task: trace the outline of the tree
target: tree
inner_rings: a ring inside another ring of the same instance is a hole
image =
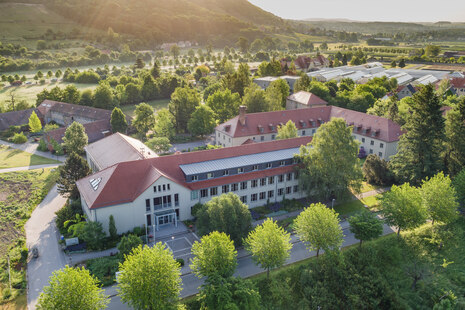
[[[142,58],[139,57],[136,59],[135,68],[139,69],[143,69],[145,66],[145,64]]]
[[[269,84],[265,91],[269,102],[273,99],[276,100],[276,105],[269,104],[273,107],[272,110],[280,110],[285,109],[286,105],[286,100],[290,93],[290,88],[286,81],[282,79],[277,79]]]
[[[456,218],[458,206],[455,188],[452,186],[452,182],[448,175],[446,177],[442,171],[436,175],[423,181],[421,188],[421,194],[424,206],[428,211],[429,216],[433,225],[435,221],[446,223],[452,222]]]
[[[195,136],[204,136],[212,133],[216,125],[215,118],[216,118],[215,114],[209,106],[205,105],[198,106],[188,122],[188,129],[191,134]]]
[[[120,264],[119,269],[120,273],[118,278],[119,282],[119,294],[123,302],[136,309],[171,309],[179,300],[179,293],[181,289],[180,266],[178,262],[174,259],[171,251],[163,243],[159,242],[152,247],[144,246],[146,247],[139,246],[133,249],[132,253],[126,255],[124,262]]]
[[[81,95],[79,91],[75,85],[68,85],[63,91],[62,100],[65,102],[74,104],[78,104],[80,101]]]
[[[355,238],[360,239],[360,247],[362,246],[362,242],[372,240],[382,235],[383,229],[383,225],[382,221],[378,219],[376,215],[368,211],[364,210],[365,211],[360,212],[353,216],[349,217],[348,221],[350,225],[350,231],[354,234]]]
[[[430,45],[432,44],[428,45],[427,45],[425,49],[425,54],[430,57],[434,57],[438,56],[441,51],[441,47],[436,45]]]
[[[298,131],[296,126],[295,123],[290,120],[284,125],[278,125],[276,140],[286,139],[299,137],[298,136]]]
[[[159,95],[159,89],[152,75],[148,74],[144,76],[142,85],[141,90],[141,95],[143,99],[148,101],[156,99]]]
[[[114,102],[113,93],[111,87],[106,83],[102,81],[101,81],[97,87],[94,92],[93,99],[93,106],[97,108],[108,109],[110,109],[114,107]]]
[[[427,212],[422,202],[420,190],[406,183],[400,186],[393,185],[390,191],[384,193],[380,199],[381,205],[381,212],[383,215],[387,224],[391,226],[396,226],[398,229],[397,234],[399,235],[401,230],[406,230],[415,228],[425,223],[427,216]]]
[[[175,122],[174,122],[177,132],[184,133],[187,129],[188,121],[194,112],[196,107],[200,105],[200,99],[199,95],[196,90],[188,88],[177,87],[171,96],[171,99],[168,108],[170,112],[174,117]]]
[[[59,170],[59,176],[57,182],[58,192],[63,195],[75,199],[79,197],[79,193],[75,183],[76,181],[85,177],[91,172],[86,160],[81,157],[75,153],[71,153],[67,158],[64,164],[58,168]]]
[[[405,66],[405,62],[404,58],[400,58],[402,59],[400,60],[398,65],[400,68],[404,68],[406,65]]]
[[[92,90],[88,89],[85,89],[81,94],[79,102],[79,105],[88,106],[93,106],[94,102],[94,100]]]
[[[465,128],[464,124],[465,120],[465,97],[461,96],[459,100],[452,110],[448,111],[446,115],[445,127],[446,141],[445,145],[446,151],[445,160],[448,172],[453,176],[459,173],[465,166]]]
[[[443,141],[445,140],[444,127],[444,120],[442,114],[440,101],[434,92],[434,87],[430,84],[421,88],[419,92],[415,93],[413,97],[413,101],[410,107],[411,114],[407,119],[406,124],[402,127],[406,132],[400,138],[397,154],[391,158],[391,169],[400,181],[418,184],[421,180],[434,175],[443,168],[442,156],[443,148]]]
[[[111,126],[113,133],[119,132],[120,133],[126,133],[128,126],[127,122],[126,117],[120,108],[116,107],[112,110],[111,117],[111,121],[110,119]]]
[[[296,93],[300,91],[307,91],[310,86],[311,82],[311,80],[308,75],[304,74],[303,74],[300,79],[298,79],[295,83],[294,88],[294,92]]]
[[[294,222],[294,230],[299,237],[306,245],[310,251],[316,250],[318,258],[320,249],[327,251],[338,249],[342,245],[343,239],[342,227],[339,224],[338,214],[333,210],[320,203],[315,204],[312,204],[298,215]]]
[[[31,115],[30,115],[28,123],[30,131],[33,133],[36,133],[41,131],[42,129],[42,125],[40,120],[35,112],[36,111],[32,111]]]
[[[154,111],[152,107],[149,104],[145,103],[141,103],[136,106],[136,109],[134,113],[135,117],[132,123],[132,124],[136,129],[140,135],[145,136],[148,130],[152,129],[154,125],[155,120]]]
[[[170,143],[169,139],[165,137],[154,137],[146,142],[146,145],[156,153],[159,154],[168,152],[172,146]]]
[[[113,215],[110,215],[109,218],[109,232],[110,238],[114,240],[118,237],[117,230],[115,222]]]
[[[133,249],[139,247],[137,246],[142,245],[142,243],[141,239],[137,236],[133,234],[128,234],[130,235],[124,236],[122,237],[120,242],[118,243],[117,248],[119,252],[122,256],[123,257],[130,254]]]
[[[394,68],[397,66],[396,62],[394,59],[391,63],[391,67]]]
[[[156,136],[161,137],[165,137],[169,139],[170,139],[175,136],[176,133],[174,125],[174,118],[172,114],[170,113],[168,109],[161,109],[156,113],[155,118],[155,124],[154,129]]]
[[[67,266],[63,269],[54,271],[49,280],[49,285],[45,286],[39,298],[37,308],[45,310],[96,310],[105,309],[109,301],[103,289],[99,288],[99,282],[95,277],[91,275],[89,271],[83,267],[79,268],[74,268]]]
[[[231,93],[231,90],[227,89],[223,90],[219,89],[217,91],[210,95],[206,101],[206,105],[212,109],[215,114],[217,119],[219,123],[223,123],[236,115],[241,104],[240,97],[238,93]]]
[[[243,54],[247,53],[247,52],[249,48],[249,40],[247,38],[243,37],[239,37],[238,42],[236,44],[240,49]]]
[[[282,227],[278,226],[276,222],[269,218],[270,219],[265,220],[262,225],[258,225],[248,236],[244,243],[246,248],[252,255],[255,262],[261,265],[261,267],[267,270],[267,278],[269,278],[270,269],[281,267],[290,255],[290,251],[292,247],[290,235]]]
[[[330,121],[320,126],[309,145],[300,147],[300,154],[296,156],[302,163],[301,175],[299,181],[308,194],[320,199],[327,200],[332,197],[343,198],[349,193],[348,189],[351,188],[356,190],[360,189],[362,177],[362,173],[359,160],[357,156],[359,151],[358,144],[352,136],[352,127],[346,125],[345,121],[341,118],[334,118]]]
[[[452,183],[456,192],[457,196],[458,204],[459,202],[460,206],[465,206],[465,169],[463,169],[460,173],[455,176]]]
[[[215,231],[202,237],[200,242],[194,242],[191,251],[194,256],[191,260],[191,268],[196,275],[200,278],[204,277],[211,278],[217,276],[227,278],[233,275],[237,265],[237,251],[235,250],[234,243],[226,233]]]
[[[388,168],[388,164],[385,160],[380,158],[377,154],[369,154],[366,159],[363,165],[362,169],[364,177],[367,182],[371,184],[382,185],[389,184],[391,181],[391,176],[390,172]]]
[[[249,67],[247,63],[241,63],[236,71],[234,73],[234,67],[232,67],[233,73],[226,73],[221,80],[221,84],[223,89],[229,89],[233,93],[238,93],[242,97],[244,94],[246,88],[251,84],[250,75],[250,71]],[[232,66],[232,63],[228,62],[224,65],[231,64]],[[224,68],[223,71],[227,71],[227,68]]]
[[[253,83],[245,89],[245,93],[241,103],[246,106],[249,113],[264,112],[269,111],[269,105],[266,99],[265,95],[265,91],[260,88],[257,84]]]
[[[63,146],[69,154],[74,152],[78,154],[84,154],[84,148],[88,143],[88,138],[83,125],[75,121],[66,129],[63,139]]]
[[[152,68],[150,71],[151,76],[155,79],[156,79],[161,76],[161,73],[160,64],[156,59]]]
[[[213,198],[205,204],[197,213],[197,228],[200,235],[205,235],[215,231],[223,232],[229,235],[236,245],[242,244],[242,239],[246,237],[251,229],[251,225],[252,220],[250,212],[245,204],[241,202],[239,196],[231,192]]]
[[[124,86],[124,103],[129,104],[133,104],[137,103],[141,101],[141,90],[139,86],[133,83],[129,83]],[[150,77],[152,76],[146,75]]]

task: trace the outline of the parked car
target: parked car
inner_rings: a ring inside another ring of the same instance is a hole
[[[34,258],[38,258],[39,256],[39,252],[37,247],[35,246],[31,249],[32,257]]]

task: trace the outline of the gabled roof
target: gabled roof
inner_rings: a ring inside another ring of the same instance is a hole
[[[388,142],[398,141],[402,131],[400,126],[389,119],[373,115],[333,106],[326,106],[322,107],[314,107],[301,109],[245,114],[245,123],[243,126],[239,120],[239,115],[216,127],[217,130],[235,138],[240,137],[247,137],[265,134],[277,133],[277,125],[284,124],[289,120],[293,121],[299,130],[318,127],[324,122],[330,121],[332,117],[343,117],[348,125],[361,125],[365,128],[371,128],[365,134],[357,132],[357,134],[365,135],[371,137],[373,131],[379,130],[375,137],[380,140]],[[315,126],[311,126],[310,121],[314,122]],[[226,126],[229,130],[225,131]]]
[[[157,180],[161,177],[165,177],[191,190],[226,184],[239,180],[245,180],[252,178],[259,177],[263,174],[275,173],[290,170],[290,166],[271,169],[244,174],[189,183],[185,182],[185,176],[180,167],[182,165],[259,153],[299,147],[308,144],[311,140],[311,136],[298,138],[251,144],[233,147],[185,153],[133,161],[119,163],[77,181],[76,184],[83,198],[91,209],[131,202],[141,194]],[[90,181],[100,179],[98,187],[94,190]]]
[[[451,83],[452,87],[457,88],[465,88],[465,78],[454,78],[450,80],[450,85]]]
[[[60,102],[49,100],[45,100],[39,105],[38,109],[45,115],[48,111],[53,112],[60,113],[65,115],[76,116],[84,117],[96,120],[109,119],[111,118],[111,111],[92,107],[84,106],[73,104]]]
[[[140,141],[120,133],[115,133],[100,140],[86,146],[85,149],[87,153],[91,156],[93,161],[101,170],[117,163],[126,161],[139,160],[147,158],[158,157],[153,151]]]
[[[15,111],[3,113],[0,114],[0,131],[2,131],[6,130],[11,126],[18,126],[28,124],[29,118],[33,111],[35,111],[38,117],[41,118],[42,116],[39,110],[37,109],[30,108],[25,110]]]
[[[314,94],[309,92],[303,91],[299,91],[299,92],[292,94],[286,99],[290,100],[306,105],[310,107],[314,105],[327,105],[327,102]]]
[[[110,120],[98,120],[100,121],[89,122],[91,123],[82,124],[88,137],[88,143],[92,143],[99,140],[103,138],[107,135],[111,133],[111,127]],[[63,142],[63,138],[67,127],[62,127],[49,132],[44,135],[49,142],[51,137],[52,138],[59,143]]]

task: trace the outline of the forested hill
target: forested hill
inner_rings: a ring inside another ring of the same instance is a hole
[[[116,32],[133,35],[149,41],[168,42],[179,40],[195,40],[202,42],[223,40],[228,41],[236,40],[240,35],[253,39],[267,33],[288,33],[292,31],[286,21],[253,5],[246,0],[93,0],[42,0],[41,2],[51,10],[84,26],[106,30],[110,27]]]

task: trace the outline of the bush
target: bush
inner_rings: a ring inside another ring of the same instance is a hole
[[[388,184],[392,182],[392,177],[390,172],[388,168],[388,164],[385,160],[374,154],[369,154],[364,163],[362,169],[365,178],[367,182],[371,184],[384,185]]]
[[[196,217],[199,210],[202,209],[203,205],[204,204],[198,203],[197,203],[192,207],[191,211],[191,215],[195,217]]]
[[[56,214],[57,216],[55,222],[56,220],[56,225],[59,230],[61,234],[65,235],[68,229],[64,228],[64,223],[67,221],[72,220],[76,218],[76,214],[83,214],[80,201],[78,200],[71,203],[68,201],[63,208],[57,211]]]
[[[128,236],[124,236],[122,237],[120,242],[117,246],[118,249],[121,255],[121,256],[128,255],[132,250],[134,248],[142,244],[142,243],[141,239],[137,236],[133,234],[129,234]]]
[[[53,151],[56,155],[64,155],[64,151],[62,146],[55,140],[52,137],[50,140],[50,144],[52,145]]]
[[[44,152],[45,152],[49,151],[46,143],[44,140],[45,139],[40,139],[39,144],[37,148],[37,150]]]
[[[185,260],[181,258],[177,258],[176,261],[181,265],[179,266],[183,267],[185,263],[184,261]]]
[[[12,139],[12,142],[16,144],[23,144],[27,142],[27,138],[22,132],[20,133],[15,133]]]
[[[118,270],[119,264],[121,261],[119,257],[115,256],[110,256],[108,257],[104,257],[93,259],[87,261],[86,267],[90,272],[93,275],[98,278],[98,279],[102,284],[104,286],[112,285],[115,281],[115,274]]]
[[[11,290],[7,287],[3,289],[2,292],[2,298],[4,301],[8,300],[11,296]]]
[[[50,123],[48,125],[47,123],[44,127],[43,131],[46,133],[52,130],[58,129],[60,127],[56,124]]]
[[[145,233],[142,227],[134,227],[133,232],[134,235],[139,236],[145,235]]]

